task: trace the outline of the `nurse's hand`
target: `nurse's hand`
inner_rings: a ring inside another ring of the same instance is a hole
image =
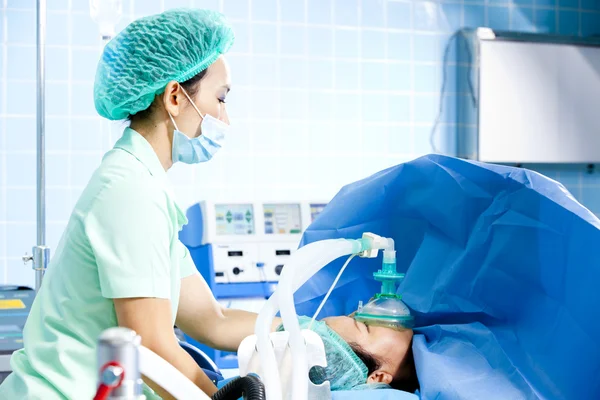
[[[218,390],[193,359],[179,344],[173,332],[171,305],[169,299],[149,298],[125,298],[123,299],[113,299],[119,326],[125,327],[133,330],[141,337],[143,345],[167,361],[176,368],[208,395],[211,396]],[[164,399],[173,399],[173,397],[162,388],[144,377],[145,382],[160,396]]]

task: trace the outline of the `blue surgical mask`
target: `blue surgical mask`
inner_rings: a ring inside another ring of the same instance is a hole
[[[172,157],[173,163],[180,162],[188,164],[195,164],[209,161],[218,151],[224,144],[226,133],[230,126],[208,114],[202,114],[183,88],[183,92],[202,119],[200,136],[191,138],[179,130],[171,114],[168,113],[175,128],[173,135]]]

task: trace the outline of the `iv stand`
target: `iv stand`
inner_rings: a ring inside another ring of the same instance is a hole
[[[45,245],[46,237],[46,225],[45,200],[46,196],[45,187],[45,60],[46,24],[46,0],[37,0],[37,115],[37,207],[37,246],[32,248],[32,256],[23,256],[23,262],[33,261],[33,268],[35,271],[35,287],[37,293],[41,286],[43,277],[50,258],[50,248]]]

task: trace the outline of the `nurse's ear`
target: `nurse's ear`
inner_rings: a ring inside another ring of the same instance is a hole
[[[367,379],[367,383],[372,384],[376,383],[380,383],[391,384],[393,380],[393,375],[383,369],[378,369],[370,373]]]
[[[185,96],[181,89],[181,85],[176,81],[172,81],[167,84],[162,98],[165,108],[173,117],[177,117],[180,113],[182,109],[184,102]]]

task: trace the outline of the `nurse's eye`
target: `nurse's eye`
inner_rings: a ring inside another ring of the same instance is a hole
[[[226,99],[224,98],[219,98],[219,102],[223,104],[227,103],[226,102]]]

